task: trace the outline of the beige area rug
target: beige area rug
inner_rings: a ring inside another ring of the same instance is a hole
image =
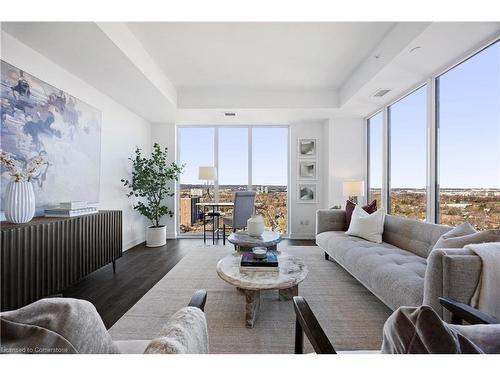
[[[199,246],[194,248],[161,280],[120,319],[110,330],[112,337],[117,340],[132,339],[153,339],[171,315],[180,308],[187,305],[193,292],[199,289],[207,289],[208,297],[205,310],[208,322],[211,353],[293,353],[295,320],[292,301],[278,301],[278,291],[266,291],[262,293],[260,313],[254,327],[250,329],[245,328],[244,296],[233,287],[219,278],[215,269],[218,260],[232,251],[231,246]],[[323,328],[337,350],[380,349],[383,324],[391,312],[386,306],[360,284],[340,266],[333,262],[324,260],[324,253],[316,246],[288,246],[285,251],[301,257],[309,267],[309,275],[299,287],[299,295],[305,297]],[[305,351],[311,353],[312,349],[306,338],[305,343]]]

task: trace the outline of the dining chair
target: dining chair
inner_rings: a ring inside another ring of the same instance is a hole
[[[247,227],[247,220],[251,217],[254,212],[255,206],[256,192],[252,191],[240,191],[234,193],[234,207],[232,215],[225,216],[223,219],[223,243],[225,246],[226,230],[226,226],[232,228],[234,233],[237,229],[243,229]]]

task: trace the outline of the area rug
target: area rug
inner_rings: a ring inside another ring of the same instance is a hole
[[[294,350],[295,315],[293,310],[292,301],[279,301],[277,291],[262,291],[260,313],[253,329],[245,328],[245,319],[244,296],[234,287],[220,279],[215,270],[218,260],[233,251],[231,246],[196,246],[162,279],[120,319],[110,329],[111,336],[116,340],[135,339],[153,339],[168,319],[180,308],[187,305],[194,291],[201,289],[207,290],[208,298],[205,310],[208,322],[210,346],[210,353],[281,353],[292,354]],[[323,252],[317,246],[288,246],[280,249],[300,257],[308,266],[309,274],[299,287],[299,295],[305,297],[336,350],[369,350],[381,348],[382,328],[391,311],[341,267],[332,261],[325,261]],[[306,352],[311,352],[312,349],[306,338],[304,347]]]

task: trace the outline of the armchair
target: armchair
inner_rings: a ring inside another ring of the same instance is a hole
[[[88,301],[69,298],[46,298],[35,302],[19,309],[0,313],[1,328],[0,333],[0,353],[26,353],[119,354],[134,354],[151,353],[174,354],[194,353],[199,354],[208,353],[208,331],[204,309],[207,297],[206,291],[200,290],[195,292],[187,306],[180,309],[167,321],[155,339],[151,340],[133,340],[113,341],[95,307]]]
[[[303,354],[304,332],[316,354],[337,354],[337,352],[326,335],[309,306],[306,300],[300,296],[293,297],[294,308],[296,315],[295,344],[295,354]],[[477,310],[463,303],[453,300],[445,298],[439,298],[439,301],[443,307],[450,311],[452,315],[452,324],[461,325],[464,321],[470,324],[500,324],[500,321]],[[499,334],[497,328],[495,335]]]

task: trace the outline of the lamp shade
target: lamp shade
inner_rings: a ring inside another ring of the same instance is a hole
[[[199,180],[215,181],[217,178],[217,171],[215,167],[209,166],[200,166],[199,169]]]
[[[364,196],[364,181],[346,181],[344,182],[343,183],[343,195],[348,197],[359,196]]]

